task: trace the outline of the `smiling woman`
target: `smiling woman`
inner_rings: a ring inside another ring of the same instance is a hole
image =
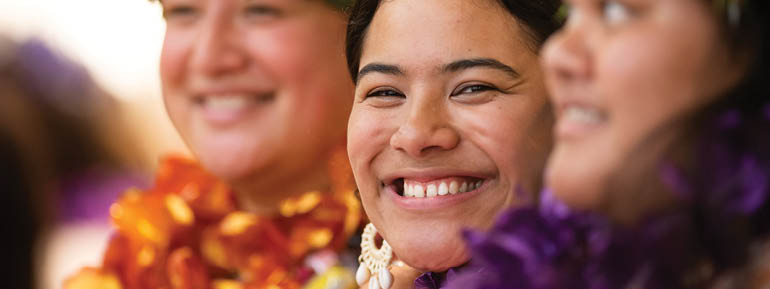
[[[464,264],[469,258],[459,233],[463,227],[487,228],[497,213],[507,207],[529,205],[540,187],[541,170],[550,147],[552,119],[542,78],[537,49],[542,42],[557,26],[552,17],[559,4],[554,1],[448,1],[444,0],[396,1],[360,1],[353,7],[348,32],[347,53],[350,72],[356,83],[354,102],[348,128],[348,151],[365,210],[374,226],[398,259],[389,270],[395,275],[394,288],[412,288],[417,275],[426,272],[443,272]],[[369,286],[391,286],[387,264],[378,264],[365,247],[358,282],[363,286],[368,271],[372,276]],[[431,275],[427,274],[416,283],[421,286]]]
[[[340,9],[345,1],[269,0],[162,0],[162,4],[167,26],[160,64],[160,73],[164,100],[168,114],[181,136],[200,163],[180,158],[167,158],[160,167],[155,187],[143,192],[130,191],[109,210],[118,230],[110,241],[102,267],[86,269],[66,283],[66,288],[236,288],[343,288],[353,284],[351,271],[342,267],[348,240],[360,223],[360,206],[353,193],[352,175],[345,155],[346,123],[354,87],[345,69],[344,48],[345,16]]]
[[[451,288],[465,289],[542,288],[768,288],[770,284],[770,87],[768,83],[770,64],[770,3],[766,1],[656,0],[569,0],[569,16],[565,27],[548,40],[543,51],[546,80],[557,118],[554,150],[547,163],[546,189],[540,207],[506,211],[489,233],[466,233],[474,254],[470,273],[458,277]]]

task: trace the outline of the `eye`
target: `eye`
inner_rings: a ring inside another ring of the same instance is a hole
[[[607,1],[602,3],[602,13],[607,24],[613,26],[622,24],[627,22],[632,19],[635,15],[634,11],[627,5],[620,3],[616,1]]]
[[[477,84],[472,84],[474,85],[470,85],[462,87],[458,89],[454,92],[453,91],[452,96],[454,96],[462,94],[470,94],[482,92],[492,90],[498,90],[495,88],[487,85]]]
[[[477,84],[472,84],[461,86],[459,88],[452,92],[451,97],[454,101],[461,103],[470,104],[478,104],[485,103],[492,100],[498,94],[494,93],[486,93],[488,92],[501,91],[494,86],[489,85],[485,84]]]
[[[198,11],[197,7],[188,3],[164,3],[163,8],[163,17],[167,20],[190,19],[197,15],[199,11]]]
[[[252,4],[244,7],[244,12],[248,17],[261,19],[266,20],[267,18],[271,18],[278,17],[282,15],[282,10],[277,7],[263,4]]]
[[[402,93],[392,88],[380,88],[382,89],[377,89],[367,94],[364,100],[367,103],[375,107],[388,107],[395,106],[401,103],[405,100],[406,96]]]
[[[380,90],[376,90],[372,92],[367,95],[367,98],[372,97],[403,97],[405,96],[401,93],[395,90],[391,89],[382,89]]]

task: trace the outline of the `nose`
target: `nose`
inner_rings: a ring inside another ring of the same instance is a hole
[[[402,151],[414,158],[422,158],[434,152],[450,150],[456,147],[460,140],[460,136],[449,122],[448,114],[444,106],[439,103],[428,101],[413,101],[411,106],[408,109],[404,121],[396,132],[391,136],[390,143],[391,147],[399,151]]]
[[[543,66],[548,80],[557,84],[572,81],[583,80],[591,76],[592,72],[591,63],[592,56],[590,46],[591,39],[584,24],[578,19],[571,18],[568,24],[548,40],[543,49],[542,56]]]
[[[238,29],[232,19],[226,15],[213,15],[203,22],[198,38],[195,44],[191,61],[192,65],[194,69],[209,76],[218,76],[242,69],[247,65],[248,59],[243,43],[243,36],[238,34]]]

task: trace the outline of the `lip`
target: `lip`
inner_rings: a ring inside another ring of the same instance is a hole
[[[406,210],[413,211],[430,211],[444,209],[458,205],[476,196],[489,189],[494,183],[496,179],[489,174],[452,169],[428,170],[409,170],[387,175],[383,179],[384,187],[382,187],[383,193],[394,203],[398,206]],[[435,197],[416,198],[412,197],[407,197],[399,195],[394,184],[395,180],[402,178],[423,182],[428,182],[451,177],[470,177],[484,180],[482,186],[471,191],[454,195],[447,195]]]
[[[229,91],[216,90],[200,93],[195,93],[191,100],[195,109],[198,110],[204,121],[209,124],[215,126],[231,126],[243,122],[263,109],[273,102],[276,93],[269,91],[262,91],[258,92],[252,91]],[[245,103],[239,106],[225,109],[213,107],[206,102],[219,98],[231,98],[229,97],[245,98]]]
[[[564,116],[567,109],[571,107],[582,107],[604,111],[599,105],[586,101],[579,100],[561,101],[555,101],[557,116],[554,128],[555,136],[561,141],[575,140],[584,138],[601,130],[607,125],[606,112],[605,113],[605,119],[598,123],[590,123],[578,122],[571,120],[567,120]]]
[[[389,185],[399,178],[406,178],[417,181],[423,182],[427,182],[440,179],[452,177],[469,177],[483,179],[489,179],[493,178],[494,174],[488,173],[475,172],[467,170],[448,168],[437,168],[421,169],[407,168],[399,171],[387,174],[380,178],[384,184]]]

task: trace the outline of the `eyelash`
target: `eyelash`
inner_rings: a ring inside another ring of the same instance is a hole
[[[481,93],[486,91],[499,90],[496,88],[488,85],[478,84],[473,84],[461,88],[452,93],[451,96],[455,96],[463,94],[472,94]],[[381,90],[376,90],[366,95],[366,98],[373,97],[405,97],[404,94],[393,89],[379,89]],[[464,92],[470,89],[471,91]]]
[[[381,90],[376,90],[366,95],[366,98],[373,97],[403,97],[405,96],[401,93],[393,89],[379,89]],[[389,95],[383,95],[383,93],[389,93]]]
[[[277,8],[269,6],[263,5],[251,5],[246,7],[244,13],[249,16],[256,17],[263,17],[280,16],[281,10]],[[190,17],[197,13],[197,9],[195,7],[187,5],[179,5],[165,9],[164,8],[163,14],[164,18],[168,19],[182,17]]]
[[[492,86],[480,84],[472,84],[474,85],[469,85],[461,88],[452,93],[452,97],[460,94],[464,94],[465,90],[471,89],[471,91],[465,93],[476,94],[474,93],[479,93],[487,91],[495,90],[499,90],[498,89]]]
[[[164,18],[169,19],[169,18],[180,17],[188,17],[193,15],[196,11],[195,7],[191,6],[183,5],[178,5],[180,6],[176,6],[166,9],[164,9],[163,14]]]
[[[258,5],[251,5],[246,7],[245,9],[245,13],[249,15],[252,15],[256,17],[265,16],[280,16],[281,12],[281,10],[275,7],[260,4]]]

